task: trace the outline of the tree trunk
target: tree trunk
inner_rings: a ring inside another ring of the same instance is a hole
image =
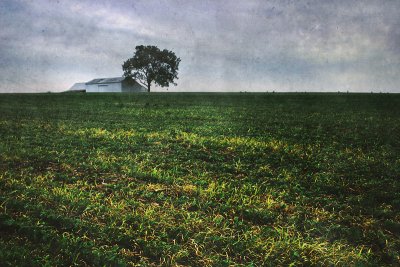
[[[150,88],[151,82],[147,81],[147,88],[148,94],[150,92]]]

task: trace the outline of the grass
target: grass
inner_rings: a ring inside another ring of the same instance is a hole
[[[145,94],[53,94],[1,95],[0,104],[0,266],[50,266],[79,265],[138,266],[178,265],[199,266],[278,266],[320,265],[357,266],[400,265],[400,94],[202,94]]]

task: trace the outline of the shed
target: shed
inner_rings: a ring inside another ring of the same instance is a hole
[[[84,83],[76,83],[67,91],[72,92],[86,92],[86,84]]]
[[[114,78],[102,78],[94,79],[86,83],[86,92],[90,93],[97,92],[147,92],[146,88],[136,81],[132,79],[127,79],[123,77],[116,77]]]

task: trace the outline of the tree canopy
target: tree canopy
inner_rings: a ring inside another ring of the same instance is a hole
[[[141,45],[135,47],[135,53],[133,57],[124,62],[122,66],[124,73],[124,77],[138,80],[146,86],[149,93],[150,91],[151,84],[154,83],[162,87],[168,87],[170,83],[177,85],[173,80],[177,79],[179,64],[181,60],[176,56],[174,52],[165,49],[161,50],[155,46],[145,46]]]

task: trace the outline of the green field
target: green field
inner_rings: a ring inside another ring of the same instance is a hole
[[[375,266],[400,264],[400,94],[206,94],[152,93],[148,94],[9,94],[0,96],[0,266],[58,266],[75,265],[140,266],[177,265],[200,266],[265,266],[310,265]]]

